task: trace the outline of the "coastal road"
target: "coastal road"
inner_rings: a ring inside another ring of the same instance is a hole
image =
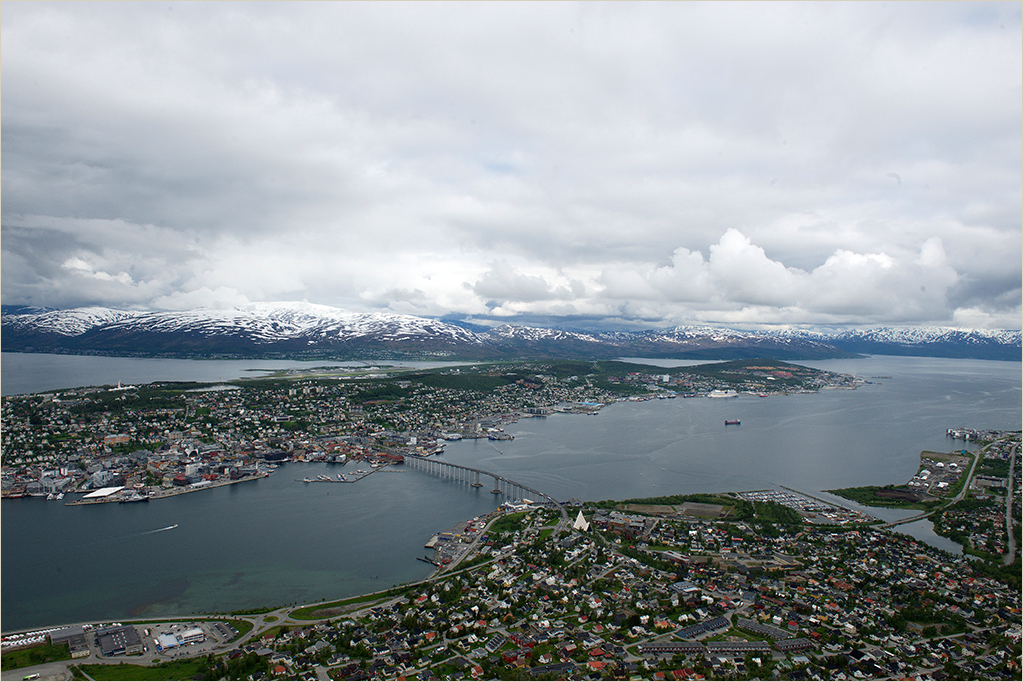
[[[983,448],[976,453],[975,452],[974,461],[968,473],[965,481],[960,491],[955,497],[946,507],[962,500],[969,491],[970,486],[976,468],[979,462],[983,460],[987,451],[991,448],[994,443],[992,443]]]
[[[926,512],[892,522],[884,523],[873,527],[880,529],[885,529],[913,522],[930,516],[958,502],[964,498],[969,491],[970,485],[976,468],[978,464],[984,457],[986,452],[993,444],[993,443],[975,453],[973,462],[967,474],[963,485],[957,495],[939,508]]]

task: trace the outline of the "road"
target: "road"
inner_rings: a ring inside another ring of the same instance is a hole
[[[994,444],[990,444],[974,454],[974,460],[969,470],[966,475],[966,478],[958,494],[953,498],[939,508],[892,522],[881,524],[874,527],[879,529],[885,529],[913,522],[930,516],[962,500],[968,494],[971,482],[976,468],[978,464],[984,457],[985,452]]]
[[[983,460],[988,450],[992,447],[993,443],[984,447],[975,454],[973,464],[968,473],[965,481],[959,492],[951,502],[946,507],[960,501],[968,494],[973,476],[978,463]]]

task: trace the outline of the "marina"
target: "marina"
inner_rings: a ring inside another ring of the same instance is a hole
[[[875,520],[871,515],[854,510],[844,505],[825,501],[802,492],[781,486],[781,490],[770,489],[738,493],[738,497],[749,501],[762,502],[774,502],[790,508],[797,512],[810,523],[831,524],[843,525],[853,523],[868,523]]]
[[[307,477],[300,479],[293,479],[297,482],[308,483],[355,483],[378,471],[384,471],[384,469],[374,469],[370,471],[357,470],[352,477],[342,473],[337,475],[337,477],[333,477],[326,475],[319,475],[314,478]]]

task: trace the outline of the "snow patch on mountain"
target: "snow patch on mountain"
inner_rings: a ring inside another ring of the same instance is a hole
[[[564,341],[568,340],[595,343],[601,343],[600,339],[592,335],[547,328],[540,328],[506,324],[491,329],[489,335],[496,338],[531,341]]]
[[[847,330],[831,333],[809,330],[784,330],[776,333],[802,338],[814,338],[830,342],[851,341],[866,341],[883,344],[916,345],[944,343],[954,343],[975,344],[979,343],[1018,346],[1023,344],[1023,332],[1010,330],[963,329],[933,326],[900,328],[884,327],[856,330]]]
[[[201,347],[204,338],[221,350],[243,352],[245,348],[274,351],[280,349],[337,349],[359,347],[401,348],[428,347],[498,356],[522,353],[548,355],[612,356],[649,353],[649,357],[705,357],[719,349],[723,352],[778,354],[788,357],[840,357],[844,353],[936,354],[952,357],[978,357],[1012,359],[1023,343],[1021,331],[966,330],[942,327],[882,328],[828,332],[816,330],[784,329],[769,331],[744,331],[705,326],[684,326],[628,332],[580,332],[505,324],[480,333],[442,321],[392,313],[354,313],[324,305],[296,302],[288,303],[262,303],[229,310],[202,309],[156,312],[123,311],[100,307],[35,311],[25,308],[4,309],[5,348],[76,350],[144,350],[154,342],[165,352],[172,352],[184,342],[189,352]]]
[[[122,335],[136,333],[182,334],[243,337],[262,344],[299,339],[339,341],[366,338],[384,341],[400,341],[430,339],[462,344],[479,345],[485,342],[482,337],[465,329],[433,320],[406,315],[382,313],[351,313],[335,308],[306,303],[260,304],[243,309],[221,310],[200,309],[163,312],[133,312],[94,307],[29,314],[3,315],[3,325],[12,329],[53,333],[68,337],[79,336],[93,330]]]
[[[13,327],[48,332],[70,337],[79,335],[95,327],[124,320],[142,314],[99,307],[84,307],[68,310],[49,310],[36,314],[27,313],[23,314],[3,315],[3,325]]]

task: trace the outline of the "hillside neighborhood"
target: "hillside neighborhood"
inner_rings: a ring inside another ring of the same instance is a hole
[[[186,622],[173,629],[183,636],[146,639],[159,628],[171,633],[170,625],[142,622],[127,625],[147,650],[138,654],[103,649],[93,627],[81,633],[86,646],[71,661],[96,679],[103,679],[100,663],[184,665],[185,658],[207,679],[687,679],[1017,679],[1020,673],[1020,588],[977,572],[970,562],[891,532],[870,530],[860,524],[816,526],[776,503],[753,503],[719,495],[714,504],[704,499],[700,510],[719,509],[716,519],[675,512],[652,515],[584,504],[568,522],[555,511],[541,508],[477,519],[472,531],[449,540],[476,548],[462,562],[421,583],[366,598],[248,615],[230,614]]]

